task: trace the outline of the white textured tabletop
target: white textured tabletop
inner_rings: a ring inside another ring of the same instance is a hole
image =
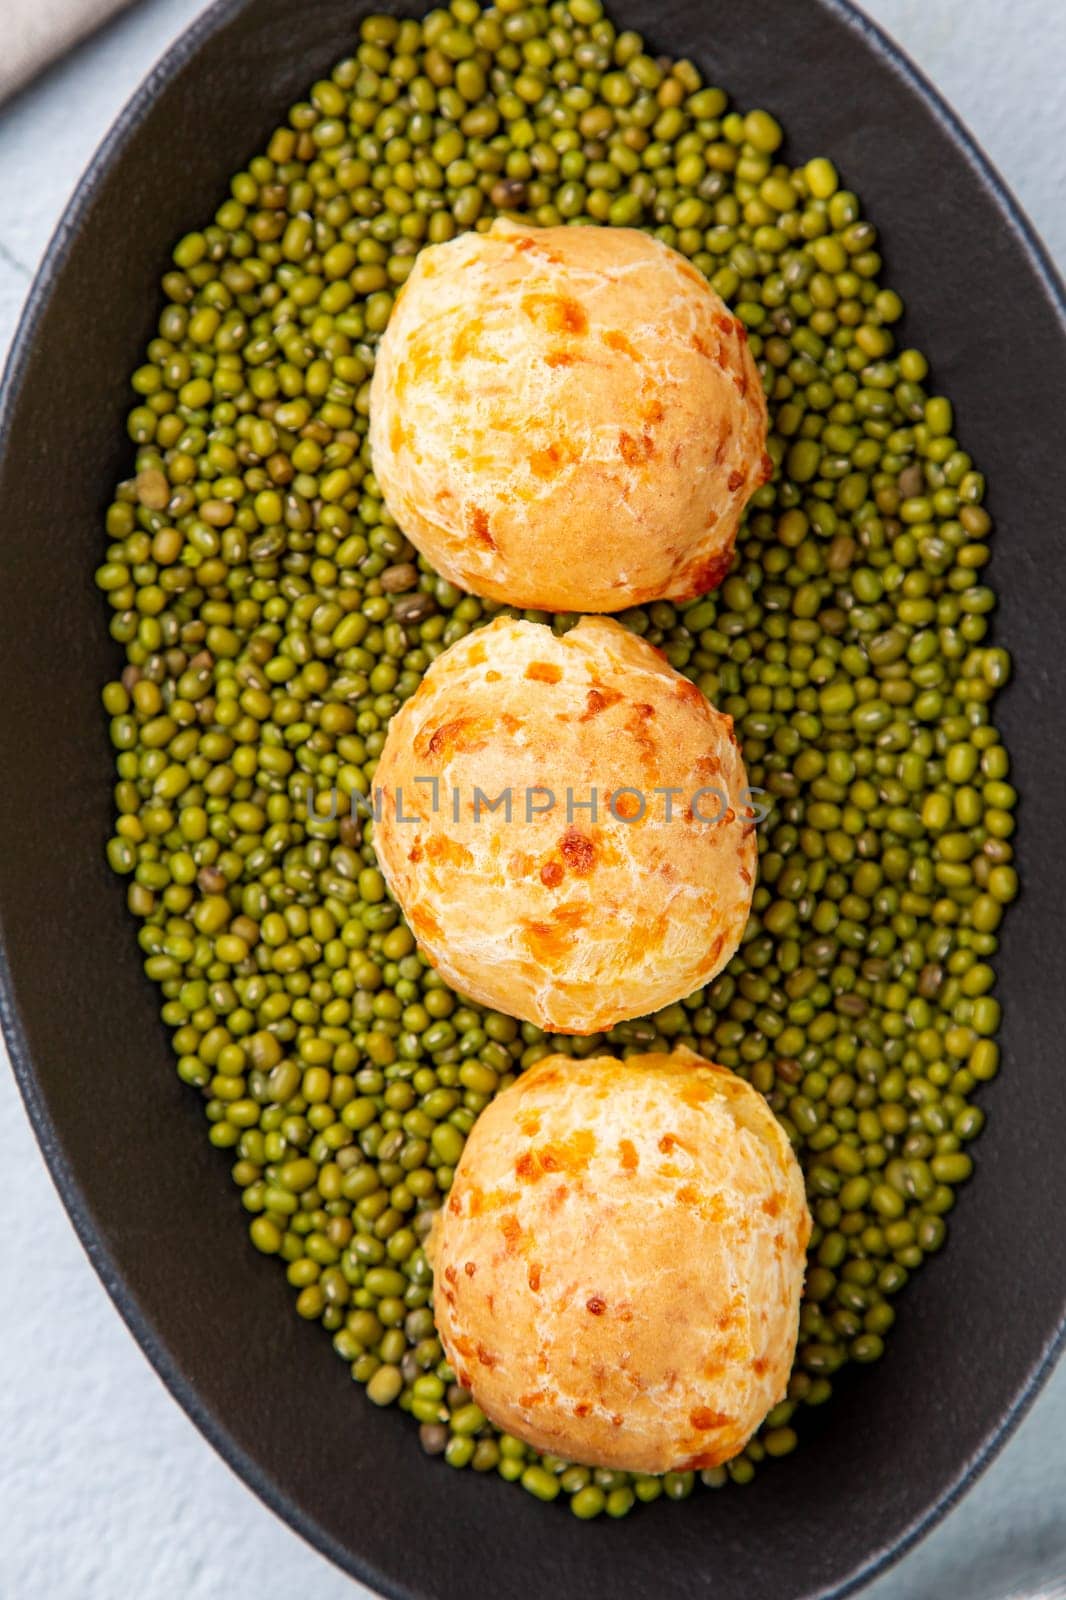
[[[0,1148],[5,1224],[0,1231],[0,1595],[5,1600],[199,1600],[285,1600],[296,1593],[317,1600],[359,1600],[368,1594],[299,1541],[231,1475],[164,1390],[115,1313],[81,1251],[39,1157],[0,1047]],[[955,106],[1015,190],[1061,266],[1066,266],[1066,95],[1066,5],[1057,0],[866,0],[866,10],[898,39]],[[0,358],[6,351],[30,280],[70,191],[110,122],[163,48],[202,7],[202,0],[144,0],[0,113]],[[866,1592],[869,1600],[1054,1600],[1066,1569],[1066,1363],[990,1471],[927,1541]]]

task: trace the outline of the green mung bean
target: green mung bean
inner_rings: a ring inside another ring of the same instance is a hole
[[[736,1459],[699,1475],[706,1486],[748,1483],[761,1463],[802,1443],[804,1409],[826,1403],[841,1366],[877,1360],[895,1317],[894,1300],[924,1256],[938,1252],[984,1116],[970,1096],[999,1070],[993,959],[1004,909],[1019,892],[1011,841],[1017,796],[989,707],[1011,664],[989,637],[993,590],[982,582],[993,533],[983,478],[957,442],[951,400],[929,391],[926,356],[895,343],[902,302],[882,281],[876,234],[827,157],[794,165],[779,124],[763,109],[741,114],[687,62],[668,62],[605,18],[600,0],[507,1],[495,10],[455,0],[422,21],[366,18],[347,58],[313,87],[234,181],[213,219],[175,245],[157,332],[132,380],[130,475],[116,487],[97,575],[124,670],[102,693],[116,755],[116,827],[106,853],[140,925],[139,948],[174,1036],[179,1076],[204,1096],[211,1142],[228,1153],[255,1249],[283,1260],[301,1317],[321,1321],[373,1403],[411,1410],[426,1452],[568,1503],[585,1520],[693,1492],[695,1474],[596,1474],[555,1461],[494,1430],[448,1368],[433,1328],[425,1236],[482,1106],[543,1054],[669,1049],[680,1040],[745,1075],[764,1093],[798,1147],[816,1221],[790,1397]],[[331,796],[369,796],[388,721],[440,650],[498,611],[434,575],[388,517],[366,446],[368,391],[377,343],[418,250],[503,212],[545,223],[638,225],[688,254],[744,319],[769,400],[774,479],[754,495],[723,587],[683,607],[660,601],[622,616],[735,719],[751,781],[770,799],[749,934],[726,973],[685,1003],[591,1041],[557,1037],[459,1000],[428,967],[389,897],[362,820]]]

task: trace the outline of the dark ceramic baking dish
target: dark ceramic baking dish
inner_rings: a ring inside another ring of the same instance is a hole
[[[261,145],[283,110],[349,48],[365,0],[221,0],[172,49],[119,120],[79,187],[32,292],[0,402],[2,543],[0,598],[0,902],[4,1023],[14,1067],[51,1172],[95,1267],[159,1374],[217,1449],[269,1505],[344,1569],[393,1596],[464,1600],[475,1590],[506,1600],[558,1595],[625,1600],[804,1600],[846,1594],[904,1550],[953,1504],[1018,1421],[1058,1352],[1066,1303],[1066,1076],[1060,1063],[1066,1011],[1059,927],[1066,898],[1063,600],[1062,518],[1066,500],[1066,322],[1062,288],[1016,207],[948,110],[888,41],[840,0],[614,0],[617,21],[646,30],[654,48],[692,56],[743,105],[766,105],[785,122],[796,155],[830,154],[882,230],[892,279],[910,307],[905,337],[930,352],[938,386],[955,398],[962,436],[992,482],[1000,640],[1015,652],[1016,676],[999,709],[1024,801],[1018,847],[1024,897],[1009,919],[1001,957],[1004,1071],[981,1097],[990,1119],[945,1252],[906,1293],[884,1361],[842,1387],[795,1459],[765,1469],[751,1487],[588,1526],[507,1486],[428,1461],[408,1420],[368,1406],[319,1330],[296,1319],[282,1274],[250,1248],[223,1156],[208,1147],[198,1098],[179,1084],[118,886],[103,863],[111,803],[110,759],[97,691],[117,662],[93,579],[109,487],[130,465],[123,424],[128,378],[158,314],[157,286],[172,241],[215,209],[231,173]]]

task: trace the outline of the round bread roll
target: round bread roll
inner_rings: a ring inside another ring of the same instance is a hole
[[[717,1466],[739,1452],[771,1408],[784,1397],[794,1354],[810,1224],[801,1172],[787,1137],[759,1093],[728,1070],[681,1049],[672,1056],[541,1060],[489,1104],[473,1127],[430,1240],[436,1321],[447,1358],[476,1402],[498,1426],[541,1449],[581,1463],[652,1473]]]
[[[396,304],[377,353],[372,389],[370,434],[374,471],[390,513],[439,573],[467,590],[516,607],[583,612],[614,611],[662,598],[685,600],[716,586],[728,573],[737,525],[750,494],[770,475],[765,397],[741,324],[687,259],[641,231],[601,227],[531,228],[500,219],[490,229],[422,250]]]
[[[588,1034],[671,1004],[710,981],[736,951],[747,921],[754,887],[757,851],[749,791],[731,723],[654,648],[612,619],[587,618],[560,638],[543,625],[502,618],[456,642],[431,665],[418,689],[392,718],[376,775],[374,842],[385,877],[424,953],[450,985],[480,1002],[554,1031]]]

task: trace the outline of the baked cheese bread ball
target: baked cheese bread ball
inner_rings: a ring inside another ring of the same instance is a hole
[[[485,1108],[469,1135],[451,1190],[431,1236],[435,1318],[447,1358],[476,1402],[498,1426],[541,1449],[581,1463],[652,1473],[717,1466],[739,1452],[771,1408],[784,1397],[793,1359],[810,1223],[800,1168],[786,1136],[761,1095],[728,1070],[682,1051],[622,1059],[549,1057],[532,1067]]]
[[[391,515],[440,574],[467,590],[516,607],[585,612],[615,611],[661,598],[684,600],[717,586],[728,572],[737,525],[749,496],[770,474],[765,396],[742,326],[699,272],[685,258],[642,231],[605,227],[534,228],[498,219],[486,233],[471,232],[421,252],[396,304],[378,350],[371,392],[370,440],[375,474]]]
[[[456,642],[431,665],[417,691],[392,718],[375,778],[377,812],[372,836],[385,877],[424,953],[451,986],[482,1003],[560,1033],[591,1033],[671,1004],[710,981],[735,952],[747,923],[756,873],[756,841],[745,772],[731,724],[660,652],[610,618],[586,618],[560,638],[544,625],[502,618]]]

